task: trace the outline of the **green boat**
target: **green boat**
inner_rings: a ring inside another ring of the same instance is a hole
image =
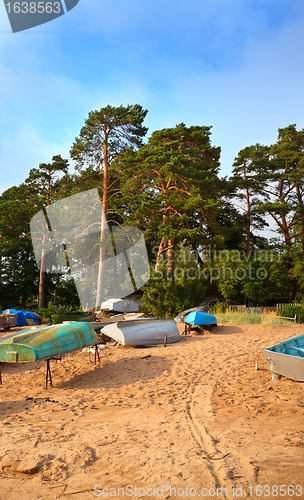
[[[59,324],[64,322],[65,321],[91,322],[93,320],[94,314],[93,312],[87,313],[89,312],[78,311],[77,312],[73,312],[61,314],[56,314],[52,315],[52,318],[53,324]]]
[[[41,360],[69,352],[80,348],[98,343],[99,339],[92,325],[85,322],[73,322],[63,325],[56,325],[27,329],[17,334],[13,332],[0,340],[0,361],[12,363]]]

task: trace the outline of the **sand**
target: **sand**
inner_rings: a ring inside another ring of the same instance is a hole
[[[262,349],[287,338],[304,333],[304,325],[277,327],[220,325],[203,335],[186,337],[176,344],[146,348],[125,348],[109,343],[101,353],[101,361],[94,366],[94,355],[80,351],[63,356],[62,362],[52,363],[53,386],[45,390],[46,361],[17,365],[3,364],[0,413],[0,496],[1,500],[24,500],[120,498],[180,498],[184,499],[199,498],[304,498],[304,385],[279,376],[273,381],[264,361]]]

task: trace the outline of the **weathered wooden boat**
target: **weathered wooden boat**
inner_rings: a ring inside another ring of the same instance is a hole
[[[25,362],[46,359],[78,349],[82,347],[98,343],[99,339],[92,325],[88,323],[72,322],[70,324],[30,328],[19,333],[11,333],[0,340],[0,361],[11,363]]]
[[[201,312],[208,313],[208,306],[206,305],[202,306],[200,306],[189,309],[186,310],[182,312],[177,316],[174,319],[174,321],[184,323],[186,318],[189,314],[189,313],[199,311],[197,312]]]
[[[74,321],[85,322],[89,322],[93,320],[94,314],[95,313],[91,312],[75,311],[77,312],[73,312],[61,314],[56,314],[52,315],[52,318],[53,324],[59,324],[64,322],[65,321]]]
[[[109,299],[101,304],[100,309],[104,311],[110,311],[126,313],[131,312],[136,312],[140,309],[137,303],[133,301],[120,299],[116,298],[112,298],[114,299]]]
[[[266,363],[268,368],[272,373],[273,381],[275,373],[276,374],[282,375],[295,381],[304,382],[304,334],[296,336],[274,345],[263,350]]]
[[[198,311],[193,311],[195,312],[191,312],[186,316],[185,320],[185,324],[186,323],[193,326],[209,326],[213,325],[215,326],[217,325],[217,321],[215,316],[211,315],[211,314]]]
[[[14,327],[17,325],[17,314],[10,314],[6,313],[4,314],[0,314],[0,328],[7,329]]]
[[[170,319],[137,318],[137,319],[120,321],[116,323],[104,326],[101,330],[102,333],[122,344],[124,346],[146,346],[159,344],[163,344],[165,340],[165,337],[167,337],[166,343],[171,343],[178,342],[181,338],[174,320]]]
[[[2,315],[4,315],[7,319],[5,328],[16,327],[14,326],[20,327],[35,324],[39,324],[40,322],[39,316],[35,313],[28,311],[13,309],[9,309],[2,311]]]
[[[4,328],[5,327],[7,322],[6,320],[6,316],[5,316],[2,314],[0,314],[0,328]]]

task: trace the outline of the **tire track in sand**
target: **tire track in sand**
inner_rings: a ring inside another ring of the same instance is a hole
[[[212,386],[208,385],[199,385],[195,389],[191,398],[191,402],[186,404],[186,410],[189,429],[191,434],[202,454],[202,458],[205,462],[212,478],[214,482],[214,488],[223,491],[222,498],[229,500],[233,498],[231,494],[233,483],[229,477],[229,468],[224,458],[231,454],[222,452],[216,447],[216,442],[211,435],[205,422],[213,417],[211,409],[211,400]]]

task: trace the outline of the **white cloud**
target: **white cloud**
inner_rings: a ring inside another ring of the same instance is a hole
[[[222,147],[222,161],[224,174],[228,174],[234,159],[240,149],[256,142],[267,144],[275,142],[277,138],[277,129],[296,123],[299,129],[304,127],[303,113],[304,104],[303,91],[304,69],[299,60],[304,53],[298,49],[303,46],[303,29],[302,18],[281,30],[267,42],[251,43],[247,51],[247,55],[242,66],[238,69],[210,72],[206,75],[198,70],[186,75],[181,75],[178,69],[171,68],[171,100],[176,102],[175,122],[185,121],[189,124],[213,125],[213,143]]]
[[[59,143],[48,141],[40,134],[38,130],[27,126],[20,126],[13,137],[6,134],[2,137],[1,143],[2,151],[1,160],[0,193],[13,186],[21,184],[25,180],[31,168],[37,168],[40,163],[46,163],[51,162],[52,157],[57,154],[61,154],[64,158],[68,158],[70,144],[64,143]]]
[[[0,59],[0,169],[2,174],[0,191],[23,181],[31,168],[59,153],[66,157],[89,112],[109,104],[114,106],[138,103],[149,110],[146,121],[150,133],[156,129],[174,126],[178,123],[213,125],[212,142],[223,149],[222,157],[224,173],[228,173],[239,149],[255,142],[275,143],[278,128],[296,122],[299,128],[304,127],[302,86],[303,76],[303,16],[292,22],[289,18],[281,28],[271,26],[266,11],[258,7],[260,2],[246,2],[242,0],[206,2],[191,0],[186,5],[172,0],[147,0],[145,4],[140,0],[102,0],[80,0],[79,4],[67,14],[43,29],[59,29],[58,33],[33,36],[1,34]],[[3,19],[0,29],[8,29],[6,12],[2,4]],[[84,32],[95,29],[97,36]]]
[[[0,90],[0,96],[10,95],[8,99],[1,99],[0,146],[0,193],[13,185],[20,184],[27,176],[31,168],[36,167],[41,163],[51,161],[52,155],[59,154],[69,159],[69,151],[73,143],[90,111],[100,108],[109,104],[116,106],[143,102],[148,100],[144,86],[131,77],[125,79],[125,75],[118,73],[113,76],[111,89],[93,88],[86,88],[80,83],[63,75],[52,73],[32,73],[24,69],[20,76],[22,83],[22,91],[20,91],[20,83],[6,67],[6,83]]]

